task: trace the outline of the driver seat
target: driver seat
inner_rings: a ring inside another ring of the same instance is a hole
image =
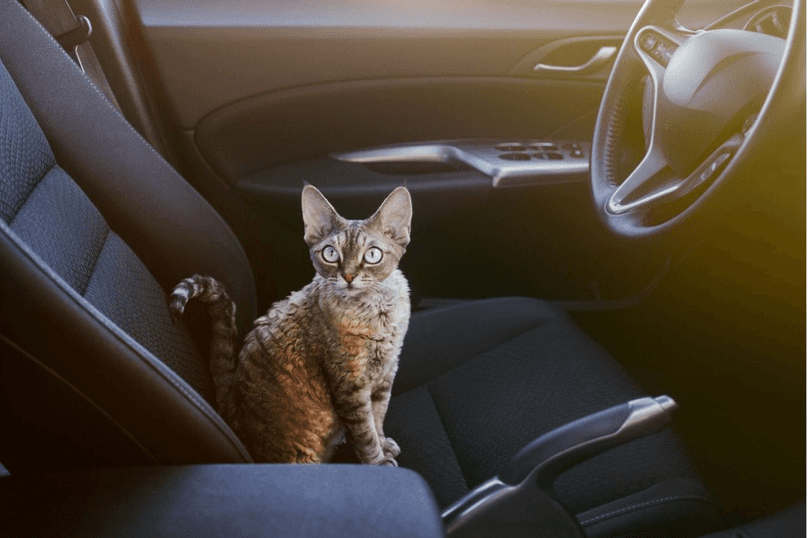
[[[37,22],[15,0],[0,0],[0,325],[1,413],[5,431],[0,460],[14,476],[104,466],[160,465],[252,462],[243,445],[214,409],[207,359],[186,324],[173,324],[168,312],[165,291],[192,273],[209,274],[224,282],[239,307],[238,324],[243,335],[256,315],[255,285],[248,261],[236,237],[217,213],[146,143]],[[563,311],[536,299],[503,298],[480,301],[460,301],[414,314],[404,347],[385,429],[402,447],[399,463],[420,473],[430,485],[443,508],[492,475],[524,444],[552,429],[580,417],[644,395],[608,355],[576,327]],[[655,536],[696,536],[715,526],[718,515],[676,435],[668,428],[595,457],[561,474],[553,486],[555,497],[578,519],[588,536],[621,536],[653,532]]]

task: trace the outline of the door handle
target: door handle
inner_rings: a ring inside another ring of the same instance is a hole
[[[608,63],[613,57],[617,51],[617,47],[613,46],[602,46],[595,55],[583,64],[576,66],[563,66],[551,65],[539,63],[533,67],[533,72],[548,72],[560,74],[581,74],[601,67]]]

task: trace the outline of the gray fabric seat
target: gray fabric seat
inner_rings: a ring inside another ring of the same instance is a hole
[[[520,298],[501,298],[481,301],[470,301],[415,314],[406,340],[385,427],[402,448],[398,463],[421,473],[431,485],[440,506],[446,506],[493,475],[524,445],[554,428],[600,410],[645,395],[607,353],[577,328],[565,313],[542,301]],[[714,524],[716,513],[680,441],[669,428],[594,457],[561,474],[553,485],[555,497],[582,522],[589,536],[608,535],[602,528],[626,532],[636,524],[648,530],[647,519],[666,518],[665,530],[672,536],[686,536]]]
[[[164,292],[192,273],[209,274],[224,282],[239,306],[238,324],[244,333],[255,316],[255,288],[249,264],[235,236],[210,206],[133,130],[44,30],[14,0],[0,0],[0,325],[0,354],[4,395],[0,408],[7,434],[0,446],[0,459],[14,475],[106,465],[179,464],[252,461],[243,446],[211,406],[211,387],[204,354],[184,326],[171,323]],[[402,445],[400,463],[423,474],[443,506],[490,476],[525,443],[556,426],[642,394],[612,359],[557,309],[533,299],[497,299],[430,310],[413,316],[387,421],[388,433]],[[716,514],[674,434],[668,430],[608,452],[568,471],[555,484],[555,493],[572,513],[581,514],[591,535],[649,527],[681,536],[706,529]]]
[[[646,394],[635,386],[617,364],[562,313],[544,302],[527,299],[507,298],[471,302],[416,315],[404,350],[387,421],[387,433],[399,441],[402,448],[400,464],[417,470],[432,483],[440,504],[445,505],[492,476],[523,446],[550,430],[587,415]],[[589,460],[562,475],[554,485],[558,497],[575,513],[590,509],[672,478],[697,476],[679,442],[669,429]],[[458,340],[450,342],[423,334],[436,328]]]

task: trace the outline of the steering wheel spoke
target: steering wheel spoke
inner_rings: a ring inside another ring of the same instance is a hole
[[[659,206],[681,199],[718,176],[727,165],[742,143],[743,137],[737,134],[722,144],[699,166],[687,177],[683,179],[676,176],[660,153],[652,149],[623,183],[615,190],[608,203],[607,210],[614,215],[635,211],[648,212]]]
[[[681,198],[689,194],[706,183],[708,183],[717,177],[728,164],[743,142],[743,136],[740,134],[736,134],[719,146],[700,166],[676,187],[673,199]]]
[[[647,208],[663,197],[670,188],[665,186],[666,181],[670,176],[670,170],[662,154],[653,145],[641,162],[613,193],[608,202],[607,209],[611,214],[617,215],[641,208]]]

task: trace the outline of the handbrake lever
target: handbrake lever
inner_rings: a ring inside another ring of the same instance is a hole
[[[563,471],[581,461],[608,449],[657,430],[669,422],[672,413],[678,406],[669,396],[660,396],[656,398],[648,397],[630,401],[590,415],[555,429],[538,438],[521,449],[499,473],[498,479],[506,485],[517,485],[531,473],[541,487],[547,487]]]
[[[649,397],[633,400],[587,416],[548,432],[525,446],[505,465],[497,476],[480,485],[444,511],[442,518],[448,534],[453,537],[482,535],[497,528],[505,536],[529,536],[538,529],[555,530],[557,536],[581,536],[580,530],[563,508],[543,493],[542,489],[549,488],[560,473],[579,462],[618,445],[659,430],[667,424],[678,405],[669,396]]]

